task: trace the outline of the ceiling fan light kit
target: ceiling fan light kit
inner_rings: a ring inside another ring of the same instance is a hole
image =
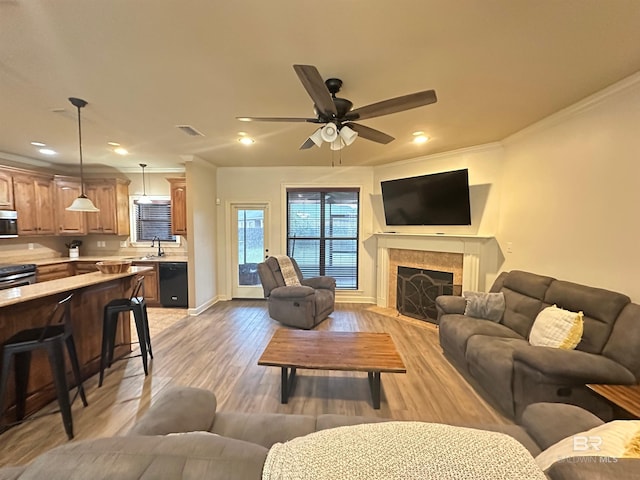
[[[73,201],[71,205],[65,209],[69,211],[86,212],[98,212],[100,211],[85,194],[84,184],[83,169],[82,142],[81,119],[81,109],[87,105],[86,101],[79,98],[71,97],[68,100],[77,108],[78,118],[79,146],[80,170],[81,191],[81,195]]]
[[[323,141],[330,143],[332,150],[339,150],[352,144],[358,136],[382,144],[390,143],[395,138],[382,132],[355,122],[355,120],[361,120],[391,114],[427,105],[437,102],[437,98],[434,90],[427,90],[389,99],[352,110],[353,103],[346,99],[336,97],[343,83],[340,79],[330,78],[324,81],[314,65],[292,65],[295,71],[314,104],[315,118],[281,117],[236,117],[242,121],[293,122],[303,122],[321,124],[326,124],[314,132],[302,145],[299,149],[308,149],[315,145],[320,147]]]

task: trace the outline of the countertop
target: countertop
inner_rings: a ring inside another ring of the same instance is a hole
[[[77,258],[61,257],[42,259],[35,260],[30,262],[22,262],[25,263],[32,263],[37,266],[42,265],[48,265],[72,262],[93,262],[113,260],[129,260],[133,262],[150,263],[179,262],[186,262],[188,261],[186,256],[165,256],[159,257],[155,256],[151,257],[115,256],[81,256]]]
[[[2,290],[0,290],[0,307],[11,305],[47,296],[70,291],[81,288],[117,279],[135,275],[150,270],[152,267],[137,266],[139,267],[131,266],[128,272],[115,274],[104,274],[100,272],[95,272],[72,276],[65,278]]]

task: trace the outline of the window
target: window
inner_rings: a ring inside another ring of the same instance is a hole
[[[326,275],[336,278],[337,289],[358,289],[359,207],[359,189],[340,188],[342,189],[287,189],[287,254],[295,259],[305,277]]]
[[[149,203],[138,203],[138,197],[131,197],[131,217],[132,221],[131,238],[131,243],[142,242],[151,242],[156,236],[163,242],[178,242],[178,238],[171,233],[171,203],[169,198],[162,198],[156,197]]]

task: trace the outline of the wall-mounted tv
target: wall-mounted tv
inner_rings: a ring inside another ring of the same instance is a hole
[[[381,181],[382,195],[386,224],[390,226],[411,225],[471,225],[468,176],[468,169],[454,171],[386,181]]]

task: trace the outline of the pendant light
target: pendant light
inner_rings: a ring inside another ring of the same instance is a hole
[[[152,200],[146,195],[145,172],[145,167],[146,169],[147,165],[142,163],[138,165],[142,168],[142,177],[143,189],[143,193],[142,197],[138,198],[136,201],[137,204],[151,204]]]
[[[79,146],[80,168],[81,190],[81,195],[73,201],[71,205],[65,209],[69,211],[86,212],[98,212],[100,211],[85,194],[84,184],[83,169],[82,143],[81,124],[81,116],[80,109],[87,105],[87,101],[70,96],[69,101],[77,108],[78,116]]]

